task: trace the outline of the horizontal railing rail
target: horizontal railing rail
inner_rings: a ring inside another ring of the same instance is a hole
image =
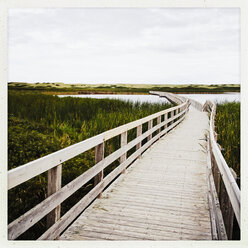
[[[204,105],[204,110],[207,110],[211,112],[210,119],[209,142],[209,146],[211,165],[211,169],[213,176],[217,196],[219,201],[222,214],[225,225],[226,233],[229,239],[232,239],[233,219],[233,211],[234,213],[238,224],[240,227],[240,190],[236,182],[235,177],[235,173],[227,164],[216,141],[216,136],[214,123],[216,110],[216,104],[208,100]],[[224,228],[220,227],[219,232],[224,233],[223,229]],[[219,218],[216,216],[216,220]]]
[[[184,119],[189,107],[189,102],[187,101],[177,106],[156,113],[105,132],[83,141],[36,160],[8,171],[8,189],[15,187],[40,174],[48,171],[48,197],[33,208],[12,222],[8,226],[8,236],[10,240],[17,238],[45,216],[50,216],[49,227],[47,230],[39,239],[57,239],[66,228],[94,199],[99,196],[106,187],[136,159],[157,140],[177,125]],[[62,166],[64,162],[93,148],[95,147],[95,165],[79,176],[61,188]],[[83,198],[60,218],[60,204],[64,201],[93,178],[95,179],[94,188],[86,194]],[[119,135],[121,136],[121,147],[106,157],[104,159],[104,142]],[[113,170],[105,178],[103,172],[105,168],[118,159],[120,159],[120,165]],[[137,133],[136,138],[127,143],[127,131],[135,128],[137,129]],[[132,147],[136,147],[136,151],[127,158],[127,153]],[[142,133],[142,125],[148,122],[148,130]],[[157,120],[157,124],[153,127],[153,120]],[[143,139],[147,139],[146,143],[142,144]]]

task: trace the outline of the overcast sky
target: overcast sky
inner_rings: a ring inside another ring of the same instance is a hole
[[[240,22],[239,9],[138,9],[89,9],[61,9],[10,9],[9,14],[9,82],[53,82],[76,83],[206,83],[240,83]]]

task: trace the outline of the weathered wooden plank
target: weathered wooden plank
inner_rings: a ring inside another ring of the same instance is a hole
[[[203,221],[209,222],[209,215],[208,211],[205,210],[207,209],[202,209],[205,211],[201,211],[195,212],[185,211],[181,208],[182,209],[173,209],[172,207],[156,208],[155,207],[151,208],[146,207],[141,205],[124,205],[124,206],[117,203],[111,202],[111,205],[107,205],[107,202],[104,209],[109,212],[113,210],[117,211],[124,211],[126,212],[131,211],[136,212],[134,211],[141,213],[145,215],[148,214],[152,214],[154,215],[159,214],[159,216],[169,217],[173,217],[174,218],[179,219],[182,217],[186,219],[187,218],[196,218]]]
[[[9,239],[14,239],[24,232],[38,221],[48,213],[55,207],[65,200],[67,198],[78,189],[86,183],[93,177],[98,173],[99,173],[112,162],[114,161],[124,153],[139,142],[151,132],[154,130],[152,129],[145,133],[118,150],[99,162],[93,167],[77,178],[62,188],[62,189],[46,199],[38,205],[24,214],[14,221],[8,225]],[[128,161],[132,161],[138,156],[154,142],[158,138],[160,134],[159,134],[152,138],[152,142],[148,142],[144,145],[140,151],[133,154]]]
[[[153,229],[166,230],[169,228],[173,228],[180,229],[183,231],[181,232],[190,233],[195,232],[200,233],[210,233],[210,227],[211,226],[207,225],[204,226],[205,222],[201,222],[201,223],[194,221],[193,222],[190,218],[188,222],[181,222],[174,218],[167,218],[162,216],[161,218],[158,216],[154,218],[151,216],[145,216],[138,213],[128,212],[116,212],[112,211],[107,213],[106,212],[102,213],[98,211],[94,210],[96,211],[89,211],[85,212],[84,216],[88,219],[96,219],[106,221],[121,223],[128,223],[131,225],[139,225],[137,226],[147,225]],[[199,231],[199,227],[203,229],[204,232]],[[75,225],[78,225],[79,222],[75,222]]]
[[[140,126],[137,126],[137,133],[136,137],[140,137],[138,136],[142,135],[142,125],[138,125]],[[142,145],[140,141],[136,146],[136,150],[138,150],[141,146]]]
[[[83,216],[86,218],[80,218],[80,220],[75,223],[76,226],[82,228],[83,230],[84,226],[86,226],[90,225],[92,223],[95,227],[98,223],[102,223],[110,226],[107,227],[110,227],[119,228],[119,226],[125,226],[125,229],[127,229],[135,231],[137,230],[144,231],[155,232],[153,233],[160,232],[166,233],[171,237],[174,233],[176,236],[185,235],[192,234],[192,233],[198,236],[206,237],[211,235],[210,233],[205,231],[205,228],[203,231],[199,230],[199,225],[193,229],[189,229],[188,225],[187,228],[183,228],[182,224],[180,223],[173,223],[176,225],[161,225],[164,223],[157,224],[153,224],[146,221],[134,221],[133,219],[119,218],[109,218],[107,214],[106,215],[97,216],[91,215]],[[101,228],[101,225],[97,227]]]
[[[164,200],[161,200],[160,204],[164,203],[163,202],[167,203],[167,207],[168,205],[172,205],[181,201],[183,202],[185,207],[188,205],[190,206],[190,205],[194,204],[196,208],[197,207],[200,206],[205,205],[205,201],[202,197],[199,199],[195,196],[193,199],[188,196],[187,197],[181,196],[180,196],[179,192],[178,195],[173,195],[169,193],[165,194],[164,195]],[[134,197],[138,194],[135,194],[134,190],[133,192],[127,191],[124,192],[120,191],[116,191],[118,192],[113,192],[112,195],[115,196],[115,200],[118,194],[122,199],[128,199],[128,195],[130,195],[129,199],[133,199],[133,202],[140,200],[143,202],[149,201],[149,199],[153,202],[155,201],[155,197],[151,197],[154,195],[151,193],[147,193],[143,194],[141,192],[143,191],[138,191],[136,192],[141,194],[143,195],[140,197]],[[159,199],[161,199],[162,195],[163,194],[159,195],[156,194],[156,198]],[[167,202],[170,201],[170,203]],[[190,200],[191,198],[191,202]]]
[[[132,205],[126,205],[125,204],[126,208],[122,207],[117,203],[111,202],[111,206],[109,205],[104,205],[105,207],[104,209],[109,212],[113,212],[112,211],[116,212],[122,210],[125,212],[131,211],[146,215],[147,214],[154,215],[152,216],[156,215],[156,211],[162,211],[158,213],[161,217],[168,218],[168,219],[173,218],[176,220],[184,219],[185,223],[186,223],[187,218],[190,218],[195,219],[199,217],[199,215],[201,216],[200,220],[208,222],[209,220],[209,214],[205,214],[206,210],[207,209],[201,208],[200,210],[196,208],[195,212],[191,211],[187,211],[182,208],[173,209],[173,206],[167,206],[163,208],[161,208],[154,206],[150,206],[152,210],[151,213],[148,208],[138,204],[137,203],[136,207],[129,207]]]
[[[151,121],[148,121],[148,130],[152,129],[153,125],[153,120],[149,120]],[[148,141],[152,138],[152,134],[151,133],[148,137]]]
[[[129,236],[126,229],[135,233],[144,233],[137,239],[151,239],[158,240],[160,235],[165,239],[166,233],[170,233],[169,229],[175,231],[175,239],[193,239],[198,240],[211,239],[211,230],[209,212],[207,206],[206,164],[206,161],[195,162],[190,159],[186,162],[186,166],[180,166],[180,163],[170,165],[170,161],[176,160],[171,158],[167,165],[163,162],[158,162],[159,160],[166,161],[167,154],[163,156],[152,155],[153,148],[149,148],[140,159],[135,161],[127,170],[126,174],[121,175],[107,190],[103,195],[103,199],[97,199],[81,216],[87,217],[82,222],[88,231],[92,232],[101,229],[101,233],[105,227],[107,232],[123,232],[119,235]],[[204,132],[193,132],[193,137],[197,137],[193,147],[199,145],[197,141]],[[158,141],[168,143],[164,141],[175,135],[174,130]],[[208,120],[206,114],[202,113],[205,119],[207,125]],[[157,135],[157,137],[153,137],[149,142],[151,142],[161,136]],[[96,223],[88,222],[87,224],[87,219],[92,220],[92,217]],[[190,147],[191,142],[187,142],[183,145]],[[157,142],[153,147],[156,149],[159,147]],[[199,118],[196,114],[195,119],[199,122]],[[102,222],[102,226],[97,225],[99,221]],[[175,120],[173,116],[168,122]],[[207,235],[197,235],[204,232]],[[187,121],[181,125],[185,127]],[[177,125],[178,121],[170,126]],[[190,139],[190,136],[186,136],[185,139]],[[161,133],[165,132],[169,129],[161,131]],[[145,228],[150,225],[153,228]],[[159,230],[159,222],[162,226]],[[206,126],[202,126],[203,131]],[[163,154],[163,149],[159,150]],[[69,229],[73,228],[74,223]],[[151,230],[150,234],[147,230]]]
[[[121,134],[121,145],[120,143],[121,147],[122,147],[126,145],[127,145],[127,131]],[[120,163],[122,163],[126,160],[127,154],[128,153],[124,153],[120,158]],[[125,173],[125,169],[121,172],[124,173]]]
[[[49,196],[61,189],[62,173],[62,166],[61,164],[53,168],[48,171],[48,178],[47,195]],[[47,215],[47,228],[48,228],[54,224],[60,217],[61,206],[59,205]]]
[[[223,200],[221,199],[223,202],[223,203],[228,205],[228,206],[225,213],[222,212],[223,217],[226,228],[227,235],[229,240],[232,240],[233,232],[234,217],[234,213],[230,200],[229,201],[228,196],[225,190],[225,194],[223,191],[222,194],[222,195],[226,194],[226,197],[223,197]],[[231,167],[230,170],[236,182],[237,179],[237,176],[235,172]]]
[[[96,164],[104,159],[104,142],[95,147],[95,162]],[[94,178],[94,185],[95,187],[98,183],[102,182],[104,173],[104,172],[103,168]],[[101,191],[98,196],[99,197],[103,196],[102,195],[102,191]]]
[[[72,221],[81,212],[86,208],[90,201],[92,201],[96,196],[95,197],[96,192],[98,194],[100,189],[102,191],[117,175],[121,173],[121,171],[131,163],[139,155],[146,149],[157,139],[158,139],[158,135],[154,137],[137,151],[135,152],[123,162],[120,166],[115,169],[103,179],[102,183],[97,184],[91,191],[74,206],[64,215],[62,216],[58,222],[57,222],[40,237],[39,239],[53,239],[63,231]]]
[[[158,117],[157,118],[157,125],[161,123],[161,116],[160,116]],[[159,133],[161,130],[161,128],[159,128],[158,131]]]
[[[195,232],[197,231],[191,232],[184,232],[184,230],[169,228],[162,230],[158,228],[153,228],[146,224],[135,225],[131,225],[127,222],[109,221],[104,220],[100,219],[95,219],[93,218],[89,219],[83,218],[81,223],[77,223],[79,228],[81,229],[83,233],[88,231],[88,230],[105,233],[114,234],[124,235],[133,237],[149,239],[161,240],[165,239],[178,238],[178,236],[192,236],[192,232],[196,238],[196,236],[202,239],[206,239],[206,235],[210,240],[209,233]]]
[[[97,197],[102,190],[104,182],[104,179],[102,182],[98,184],[85,196],[76,204],[65,214],[51,227],[39,238],[39,240],[46,239],[53,239],[58,236],[64,230],[66,226],[68,226],[75,218],[77,216]]]
[[[175,215],[160,215],[159,213],[155,214],[147,212],[147,213],[132,210],[132,209],[128,211],[125,211],[125,209],[113,209],[110,211],[106,211],[106,209],[102,208],[99,209],[90,209],[90,211],[85,211],[84,215],[81,217],[85,216],[89,218],[91,217],[89,216],[99,216],[100,219],[102,215],[103,216],[111,218],[120,218],[127,219],[128,221],[129,218],[136,222],[145,221],[143,222],[156,225],[167,226],[181,226],[181,228],[186,229],[193,230],[197,229],[198,230],[202,230],[211,233],[211,229],[209,221],[206,221],[206,219],[202,219],[192,218],[191,216],[183,218],[179,216],[175,217]]]
[[[23,165],[13,169],[8,172],[8,190],[36,176],[62,163],[78,155],[103,142],[103,135],[101,134],[96,136],[95,136],[79,143],[72,145],[68,147],[46,156]]]

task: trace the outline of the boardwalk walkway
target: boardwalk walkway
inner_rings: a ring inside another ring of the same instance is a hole
[[[207,156],[204,148],[206,144],[205,139],[205,134],[209,127],[208,117],[206,112],[201,112],[191,107],[184,121],[157,142],[150,148],[138,159],[103,193],[102,197],[95,200],[76,220],[62,235],[59,239],[66,240],[181,240],[207,240],[212,239],[207,193],[207,166],[206,164]]]

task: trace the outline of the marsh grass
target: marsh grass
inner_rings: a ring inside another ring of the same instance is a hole
[[[217,136],[217,142],[221,145],[222,149],[222,153],[227,163],[236,173],[239,179],[240,175],[240,102],[225,102],[221,103],[218,103],[217,106],[215,121]]]

